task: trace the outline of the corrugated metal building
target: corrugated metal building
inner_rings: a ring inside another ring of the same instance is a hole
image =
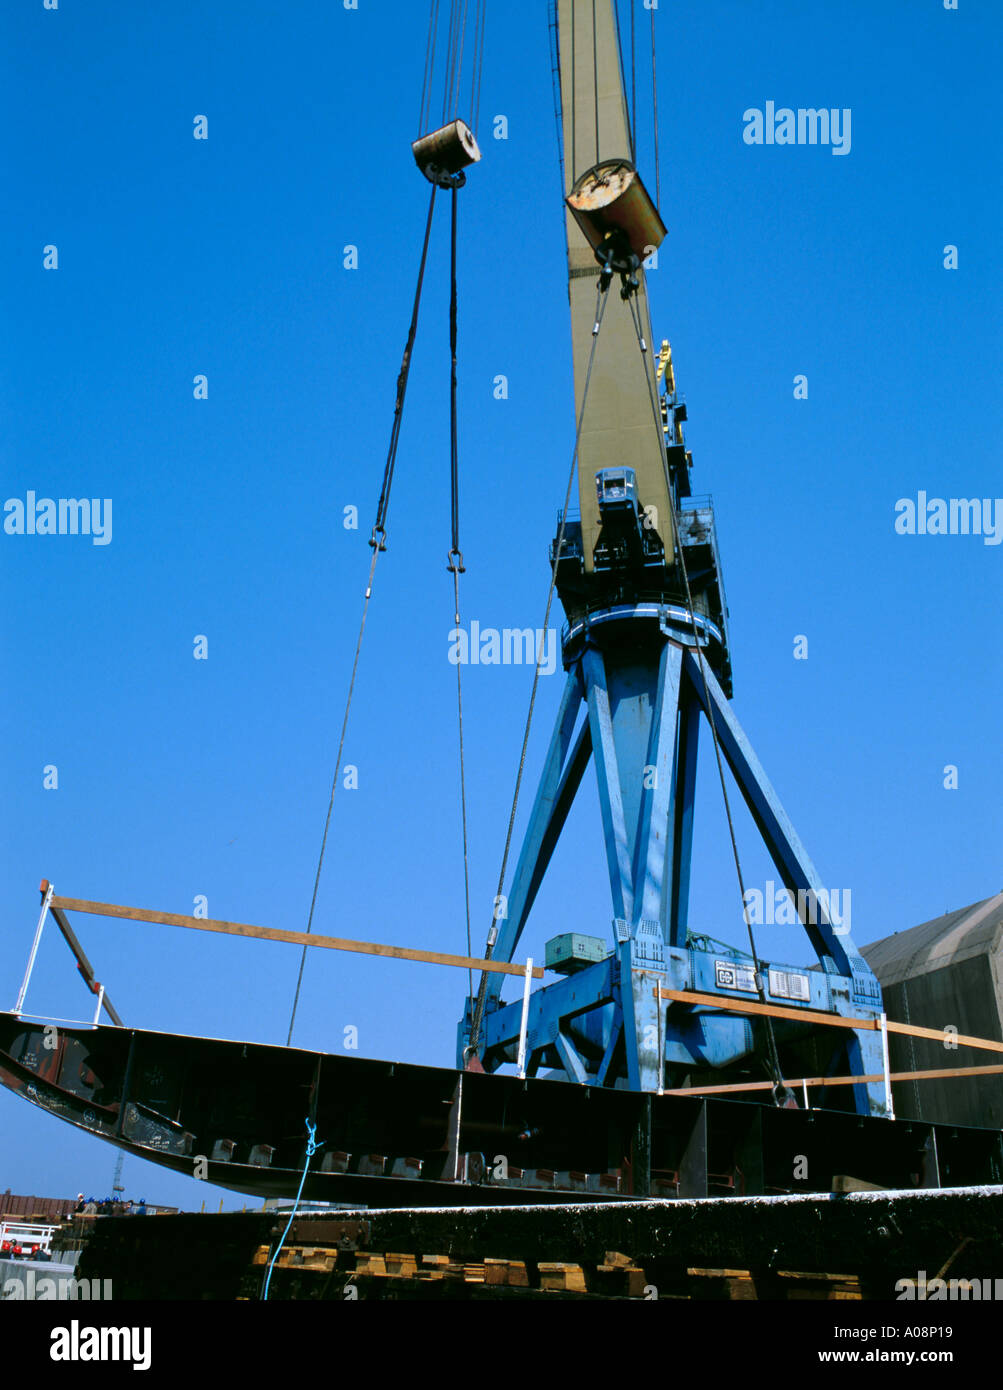
[[[1003,897],[1003,893],[860,948],[882,986],[887,1016],[895,1021],[939,1029],[953,1027],[959,1033],[1003,1041]],[[1003,1129],[1003,1074],[978,1077],[901,1082],[894,1086],[895,1113],[902,1117]],[[892,1072],[1003,1064],[1003,1055],[965,1047],[947,1048],[943,1042],[892,1035],[889,1042]]]
[[[54,1198],[29,1195],[12,1194],[9,1189],[0,1194],[0,1219],[11,1220],[60,1221],[75,1210],[79,1198]]]

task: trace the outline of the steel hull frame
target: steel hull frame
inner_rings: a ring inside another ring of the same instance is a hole
[[[306,1119],[316,1126],[321,1148],[312,1160],[302,1195],[307,1199],[359,1205],[438,1207],[829,1191],[840,1174],[883,1189],[961,1187],[1003,1182],[1003,1132],[822,1110],[784,1110],[752,1101],[665,1095],[352,1057],[278,1046],[107,1026],[59,1027],[55,1046],[46,1046],[45,1024],[0,1012],[0,1084],[58,1118],[163,1167],[256,1197],[294,1197],[306,1159]]]

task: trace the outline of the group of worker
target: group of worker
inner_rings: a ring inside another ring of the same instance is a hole
[[[145,1198],[141,1198],[137,1203],[132,1200],[121,1201],[110,1198],[99,1200],[93,1197],[86,1198],[80,1193],[73,1214],[112,1216],[135,1215],[140,1216],[148,1214]]]

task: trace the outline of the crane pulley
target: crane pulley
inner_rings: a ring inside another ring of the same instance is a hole
[[[565,200],[579,228],[593,249],[606,284],[619,272],[622,280],[621,297],[625,299],[640,288],[637,272],[643,261],[657,251],[666,234],[666,228],[635,167],[627,159],[613,159],[594,166],[579,177]]]
[[[462,120],[456,119],[447,125],[416,139],[412,144],[412,151],[417,165],[426,178],[435,185],[446,188],[458,188],[465,183],[464,169],[481,159],[481,154],[472,130]]]

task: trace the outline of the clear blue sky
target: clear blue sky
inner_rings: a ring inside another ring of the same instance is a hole
[[[159,5],[33,1],[5,8],[2,25],[6,214],[0,222],[2,497],[112,497],[113,541],[0,534],[3,682],[0,986],[9,1009],[24,968],[43,874],[64,894],[187,913],[204,893],[211,915],[299,930],[305,925],[370,551],[368,547],[427,199],[408,146],[416,133],[427,5],[391,0]],[[655,339],[671,338],[699,491],[714,493],[731,615],[737,712],[828,886],[852,890],[853,935],[862,944],[1003,889],[999,805],[1000,578],[1003,550],[970,536],[897,536],[893,525],[899,497],[1000,497],[1000,163],[997,114],[1003,11],[994,0],[879,0],[879,4],[663,1],[656,16],[665,249],[650,284]],[[546,551],[563,490],[573,432],[570,342],[544,0],[489,6],[480,135],[485,157],[461,194],[460,373],[464,617],[497,627],[540,626],[548,581]],[[337,794],[316,930],[461,952],[464,936],[449,575],[446,219],[437,224],[390,520],[390,548],[379,567],[345,758],[359,767],[359,789]],[[79,917],[81,939],[129,1025],[284,1043],[299,957],[296,948]],[[354,1024],[361,1054],[451,1066],[466,975],[446,969],[312,952],[295,1040],[335,1051]],[[531,678],[524,666],[464,670],[475,945],[484,946]],[[0,1092],[0,1188],[56,1194],[110,1189],[115,1152]],[[605,936],[611,916],[598,810],[590,781],[540,896],[526,950],[571,927]],[[742,922],[711,759],[704,762],[695,855],[692,925],[737,942]],[[851,108],[851,151],[744,144],[742,113],[764,105]],[[81,1018],[89,1002],[54,930],[43,944],[28,1007]],[[127,1158],[129,1193],[189,1205],[220,1195]],[[529,768],[538,768],[563,677],[543,680]],[[791,928],[762,932],[763,953],[803,961],[808,943]],[[748,881],[773,875],[746,818],[741,822]],[[649,116],[645,116],[639,154],[652,184]],[[494,115],[508,116],[509,140],[491,139]],[[208,375],[208,400],[192,399],[195,374]],[[209,660],[192,659],[195,635],[208,636]],[[58,245],[59,270],[41,268],[47,244]],[[496,374],[509,377],[509,400],[492,398]],[[341,525],[348,504],[361,509],[357,532]],[[959,246],[959,269],[943,269],[946,244]],[[197,114],[208,116],[209,140],[192,139]],[[58,766],[59,790],[42,789],[47,764]],[[958,765],[958,790],[943,789],[945,765]],[[358,270],[343,269],[345,245],[358,246]],[[808,637],[808,660],[793,660],[795,635]],[[808,376],[808,400],[793,399],[797,373]]]

